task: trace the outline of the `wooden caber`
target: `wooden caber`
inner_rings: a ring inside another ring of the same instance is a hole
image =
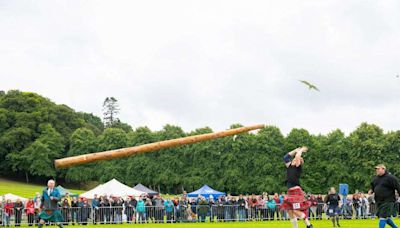
[[[73,166],[81,164],[85,164],[97,161],[108,160],[125,157],[141,153],[151,152],[152,151],[169,148],[177,146],[190,144],[198,142],[210,140],[223,137],[230,136],[246,132],[253,130],[264,128],[264,124],[257,125],[237,128],[214,133],[210,133],[180,138],[168,140],[146,144],[132,147],[119,149],[93,153],[59,159],[55,160],[55,168],[64,168]]]

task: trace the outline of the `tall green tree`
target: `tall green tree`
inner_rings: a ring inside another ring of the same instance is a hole
[[[97,144],[96,146],[97,140],[95,134],[90,129],[84,128],[79,128],[71,135],[70,142],[70,148],[66,156],[75,156],[95,152],[97,151]],[[78,182],[78,183],[83,182],[90,180],[95,180],[95,172],[92,171],[96,168],[96,164],[92,164],[82,165],[68,168],[65,177],[67,181]]]
[[[400,163],[398,162],[400,158],[400,130],[391,132],[385,134],[384,146],[383,150],[384,152],[383,156],[382,161],[381,163],[385,163],[386,164],[389,171],[398,177],[400,176]]]
[[[101,133],[102,129],[97,130],[98,125],[94,125],[90,119],[84,117],[65,105],[58,105],[54,103],[47,98],[41,96],[35,93],[27,92],[23,92],[16,90],[12,90],[2,94],[0,97],[0,167],[1,175],[7,175],[20,176],[21,173],[29,174],[29,172],[21,172],[27,168],[17,168],[12,169],[12,163],[7,159],[7,155],[13,153],[12,157],[19,157],[23,150],[32,151],[27,147],[42,148],[41,144],[35,143],[41,136],[43,139],[43,126],[48,125],[56,131],[61,136],[62,142],[62,149],[59,156],[62,157],[66,155],[69,147],[69,140],[70,136],[75,129],[85,126],[92,126],[91,129],[96,130]],[[47,147],[52,146],[42,142],[44,140],[38,140]],[[57,173],[62,176],[63,172]],[[39,175],[33,175],[39,177]]]
[[[4,135],[3,134],[6,130],[7,129],[9,128],[8,117],[8,113],[7,109],[1,108],[0,109],[0,135]]]
[[[117,119],[117,114],[118,114],[120,109],[119,108],[118,100],[116,98],[112,97],[106,97],[103,103],[103,117],[104,125],[107,127],[111,127],[118,118]]]
[[[11,166],[14,171],[20,171],[25,173],[29,182],[28,175],[31,175],[45,177],[56,177],[56,172],[53,163],[54,159],[59,158],[64,148],[63,139],[61,135],[49,124],[43,124],[39,126],[41,134],[35,141],[26,148],[21,151],[15,151],[8,154],[6,158],[10,162]]]
[[[128,141],[127,134],[122,129],[108,128],[97,138],[98,151],[104,151],[123,148],[128,146]],[[114,178],[120,179],[124,180],[126,169],[126,158],[120,158],[118,159],[114,159],[110,161],[106,161],[98,162],[98,166],[96,166],[95,171],[101,181],[107,181]]]
[[[213,154],[217,154],[218,150],[215,145],[215,141],[204,141],[202,142],[193,144],[185,146],[182,157],[180,158],[186,166],[183,171],[181,180],[184,187],[187,191],[191,191],[195,190],[199,188],[205,184],[212,184],[215,179],[214,168],[210,165],[213,163],[209,161],[214,158]],[[204,127],[195,130],[187,134],[187,136],[199,135],[200,134],[212,133],[212,129],[208,127]],[[164,180],[163,188],[167,190],[171,191],[166,181]],[[165,175],[164,177],[167,181],[168,177],[169,176]]]
[[[90,130],[96,135],[100,135],[104,129],[104,125],[101,119],[101,118],[98,117],[91,113],[88,113],[80,112],[78,113],[85,122],[85,123],[84,127]]]
[[[126,171],[125,182],[131,185],[142,183],[146,184],[151,182],[150,180],[154,177],[151,168],[155,161],[151,159],[150,154],[140,154],[126,158]],[[153,132],[147,127],[140,127],[127,134],[128,142],[128,146],[137,146],[149,143],[155,142],[157,141],[157,137],[154,132]]]
[[[283,157],[287,151],[284,150],[284,145],[285,139],[283,135],[277,127],[267,126],[259,131],[257,135],[257,140],[256,147],[258,156],[255,159],[255,167],[257,167],[254,173],[260,183],[259,182],[258,192],[268,191],[270,193],[283,191],[285,188],[284,181],[285,177],[284,173],[285,167],[283,161]]]
[[[331,132],[326,136],[320,136],[316,139],[318,147],[317,153],[319,153],[314,156],[318,156],[318,160],[317,164],[314,164],[315,169],[322,170],[323,172],[319,171],[322,175],[318,181],[319,185],[318,185],[313,188],[319,192],[326,193],[330,187],[334,187],[338,188],[340,183],[346,183],[351,184],[350,174],[351,168],[350,170],[351,164],[347,163],[350,159],[351,161],[349,153],[350,148],[349,141],[343,132],[338,129]]]
[[[186,147],[184,146],[182,147],[176,147],[165,149],[160,150],[155,153],[149,153],[147,156],[154,162],[148,167],[150,171],[148,174],[147,180],[145,184],[152,186],[164,185],[167,183],[174,189],[183,189],[182,179],[180,177],[182,173],[185,169],[185,164],[182,159]],[[161,131],[155,133],[157,141],[161,141],[165,140],[178,138],[186,136],[185,132],[178,126],[171,125],[167,124],[169,125],[165,125]]]
[[[384,141],[385,137],[381,128],[374,124],[362,123],[356,130],[351,133],[349,137],[350,143],[350,148],[351,165],[353,168],[351,174],[351,182],[356,188],[363,189],[368,189],[370,185],[371,178],[374,174],[374,166],[378,163],[384,162],[385,157],[384,150]]]
[[[132,128],[129,124],[121,122],[118,118],[117,121],[116,119],[110,127],[114,128],[118,128],[123,130],[127,133],[132,132],[133,130]]]

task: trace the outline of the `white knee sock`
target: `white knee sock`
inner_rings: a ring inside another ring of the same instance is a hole
[[[292,227],[294,228],[298,228],[298,226],[297,219],[295,218],[294,218],[290,219],[290,220],[292,224]]]
[[[300,218],[303,219],[303,220],[307,227],[308,226],[312,224],[310,222],[307,217],[306,219],[306,215],[303,213],[302,212]]]

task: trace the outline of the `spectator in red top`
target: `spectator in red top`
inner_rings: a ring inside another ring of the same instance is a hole
[[[315,218],[313,219],[317,218],[317,210],[318,202],[316,197],[314,196],[316,195],[310,194],[309,201],[311,202],[311,206],[309,210],[309,216],[307,217],[311,218]]]
[[[177,197],[175,197],[172,201],[175,207],[177,207],[179,202],[179,198]]]
[[[10,217],[12,216],[14,208],[14,204],[12,203],[10,199],[8,199],[7,201],[6,199],[6,204],[4,205],[5,221],[5,226],[10,227]]]
[[[250,219],[255,220],[256,218],[256,209],[258,204],[257,204],[258,202],[256,197],[253,193],[250,198],[249,196],[248,203],[248,204],[250,212]]]
[[[28,218],[28,225],[31,226],[34,224],[35,215],[35,211],[34,202],[32,198],[29,198],[29,199],[26,204],[26,214]]]

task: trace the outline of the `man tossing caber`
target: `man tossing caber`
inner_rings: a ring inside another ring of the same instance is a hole
[[[308,151],[307,147],[303,146],[292,151],[288,153],[284,156],[284,160],[286,167],[286,184],[288,189],[287,194],[284,199],[281,209],[287,210],[293,228],[298,228],[297,219],[302,219],[308,228],[312,228],[313,227],[308,219],[306,214],[306,210],[311,206],[311,202],[307,201],[305,194],[302,189],[300,185],[300,178],[302,170],[302,164],[304,163],[304,159],[302,158],[302,154]]]

